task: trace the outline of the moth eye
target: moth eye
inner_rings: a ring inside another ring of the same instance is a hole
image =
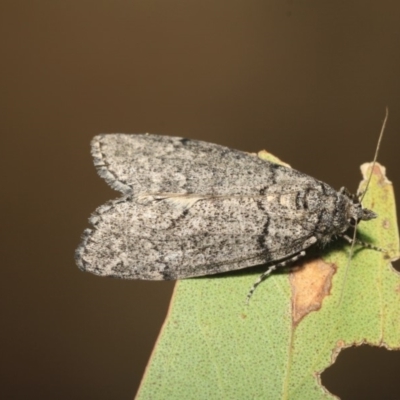
[[[353,227],[355,227],[357,223],[356,219],[352,217],[349,219],[350,226],[351,225]]]

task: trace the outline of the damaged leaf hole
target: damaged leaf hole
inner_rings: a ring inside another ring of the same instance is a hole
[[[398,272],[400,272],[400,260],[394,260],[396,261],[391,261],[392,265],[393,268]]]
[[[396,400],[400,398],[400,387],[398,373],[400,369],[400,353],[396,351],[390,351],[384,348],[374,347],[366,345],[355,347],[350,347],[342,350],[339,354],[334,364],[327,368],[321,375],[321,379],[322,383],[329,392],[339,397],[341,400],[374,399]]]

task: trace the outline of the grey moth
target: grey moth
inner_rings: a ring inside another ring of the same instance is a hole
[[[120,197],[99,207],[90,218],[91,228],[84,230],[82,242],[76,251],[76,262],[80,269],[99,275],[130,279],[159,280],[182,279],[231,271],[266,263],[268,268],[251,289],[249,296],[260,282],[275,269],[286,265],[304,255],[311,246],[323,246],[339,236],[352,243],[355,240],[347,232],[360,221],[367,221],[377,216],[373,211],[363,208],[359,197],[351,195],[343,188],[338,192],[325,183],[290,168],[263,160],[254,155],[215,144],[176,137],[145,134],[107,134],[96,136],[92,141],[92,153],[98,173],[114,189],[122,193]]]

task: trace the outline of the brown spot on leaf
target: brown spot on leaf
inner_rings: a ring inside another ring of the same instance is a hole
[[[324,262],[322,259],[317,259],[309,262],[301,269],[291,275],[290,280],[292,295],[292,320],[294,325],[297,325],[304,316],[313,311],[320,309],[323,299],[330,293],[332,277],[336,270],[336,266],[333,264]]]
[[[397,294],[400,294],[400,285],[397,285],[396,289],[395,290]]]
[[[334,363],[338,355],[345,346],[346,348],[345,342],[342,340],[338,340],[335,347],[332,352],[331,359],[332,363]]]
[[[379,180],[378,184],[381,186],[384,186],[392,183],[387,179],[386,174],[386,168],[377,162],[376,161],[373,171],[373,175],[377,176]],[[361,165],[361,171],[365,182],[364,183],[368,180],[371,168],[373,163],[365,163]]]
[[[389,229],[390,227],[390,222],[389,220],[385,218],[382,222],[382,227],[385,229]]]
[[[338,340],[336,346],[336,347],[340,349],[344,347],[345,345],[344,341],[342,340]]]

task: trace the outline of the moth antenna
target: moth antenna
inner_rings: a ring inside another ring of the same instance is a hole
[[[379,136],[372,165],[371,172],[370,172],[366,186],[362,193],[362,194],[359,200],[361,204],[367,192],[372,176],[375,164],[376,164],[378,154],[381,142],[385,128],[388,117],[388,107],[386,107],[386,111],[384,119]],[[358,221],[356,221],[355,225],[348,259],[343,280],[341,293],[339,301],[339,304],[341,304],[343,298],[345,286],[347,279],[350,263],[354,253],[354,247],[356,240],[356,236],[358,224]]]
[[[360,200],[360,204],[364,198],[369,186],[372,176],[375,164],[377,159],[380,146],[383,135],[388,117],[388,107],[386,107],[386,111],[384,120],[381,129],[376,148],[374,157],[370,174],[365,189],[362,194]]]

